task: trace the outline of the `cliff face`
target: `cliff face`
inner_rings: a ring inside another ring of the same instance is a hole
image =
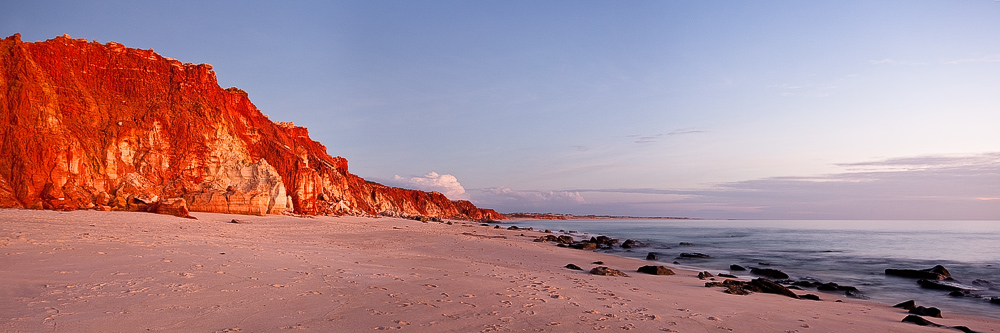
[[[310,214],[418,216],[476,219],[503,219],[493,210],[477,208],[468,201],[451,201],[441,194],[393,188],[370,182],[348,172],[347,160],[328,155],[324,145],[310,139],[306,128],[271,121],[256,108],[240,88],[219,88],[210,64],[193,65],[162,57],[151,50],[131,49],[116,43],[101,44],[62,36],[44,42],[24,43],[17,34],[0,41],[0,208],[65,209],[142,210],[186,216],[188,211],[197,211],[263,215],[287,212]]]

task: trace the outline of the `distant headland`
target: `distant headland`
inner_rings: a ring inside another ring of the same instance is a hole
[[[701,218],[677,217],[650,217],[628,216],[602,215],[580,215],[568,214],[546,213],[504,213],[503,216],[508,219],[529,219],[552,220],[599,220],[622,219],[653,219],[676,220],[701,220]]]

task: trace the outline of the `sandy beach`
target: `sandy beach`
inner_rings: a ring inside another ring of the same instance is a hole
[[[706,288],[695,272],[675,269],[676,275],[655,276],[635,272],[648,262],[533,242],[542,232],[496,229],[458,220],[451,224],[388,218],[256,216],[193,213],[197,220],[145,213],[80,211],[66,212],[0,209],[0,332],[132,332],[143,331],[190,332],[260,332],[290,329],[332,332],[392,330],[420,332],[480,332],[503,331],[578,332],[595,330],[655,332],[960,332],[952,328],[919,326],[901,322],[907,311],[834,294],[819,293],[821,301],[797,299],[772,294],[728,295],[720,288]],[[946,326],[965,326],[980,333],[1000,331],[1000,321],[945,313],[943,318],[926,318]],[[628,277],[597,276],[587,273],[595,260],[628,273]],[[569,263],[579,265],[584,271],[563,268]]]

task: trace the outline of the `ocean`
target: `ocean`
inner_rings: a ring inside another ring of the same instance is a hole
[[[572,235],[578,240],[596,235],[604,235],[624,241],[631,238],[649,246],[627,250],[619,248],[598,251],[643,260],[649,252],[657,252],[661,263],[669,266],[736,275],[742,278],[755,278],[747,271],[730,271],[730,265],[784,270],[793,280],[805,279],[857,287],[862,292],[859,297],[891,305],[913,299],[917,305],[940,308],[944,314],[955,313],[983,316],[1000,319],[1000,304],[992,304],[989,297],[1000,297],[1000,221],[862,221],[728,220],[603,219],[599,220],[516,220],[503,222],[502,226],[534,227]],[[971,289],[976,296],[950,297],[948,291],[920,288],[915,279],[884,275],[885,269],[927,269],[936,265],[943,265],[959,283]],[[825,300],[850,298],[843,292],[826,292],[805,287],[798,294],[813,293]],[[712,258],[678,258],[679,253],[703,253]]]

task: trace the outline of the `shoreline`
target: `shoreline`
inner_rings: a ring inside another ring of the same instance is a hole
[[[265,331],[287,329],[327,330],[331,329],[437,331],[563,331],[621,330],[689,332],[812,331],[958,332],[954,329],[919,326],[901,321],[908,314],[887,304],[827,295],[820,301],[796,299],[773,294],[729,295],[720,288],[706,288],[695,272],[671,267],[677,275],[659,276],[635,272],[645,261],[533,242],[542,231],[496,229],[472,222],[430,223],[394,218],[250,216],[192,212],[199,220],[144,213],[79,211],[65,212],[0,209],[0,247],[3,251],[0,298],[0,330],[13,332],[46,330],[63,331],[240,331]],[[978,332],[1000,332],[1000,320],[946,313],[943,318],[926,318],[941,325],[965,326]],[[588,275],[596,260],[627,273],[628,277]],[[578,272],[563,267],[572,263],[585,269]]]

